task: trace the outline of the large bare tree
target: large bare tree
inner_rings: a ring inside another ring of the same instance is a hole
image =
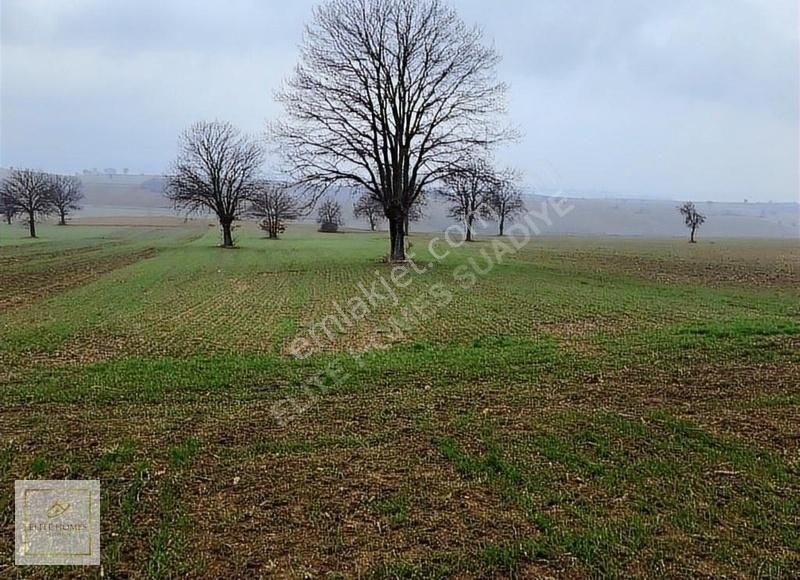
[[[259,143],[242,133],[228,122],[197,122],[184,132],[180,139],[179,154],[171,173],[166,179],[166,196],[175,203],[176,208],[191,212],[206,210],[216,214],[223,232],[223,247],[233,247],[232,224],[241,217],[255,189],[259,168],[263,160],[263,150]]]
[[[510,221],[525,210],[525,206],[518,185],[520,177],[518,172],[511,170],[506,170],[497,175],[498,181],[496,187],[489,200],[489,206],[492,212],[494,218],[498,223],[498,232],[499,236],[503,236],[506,223]]]
[[[481,29],[467,26],[444,0],[328,0],[317,8],[306,30],[299,65],[279,96],[287,115],[274,125],[274,133],[296,182],[321,190],[337,184],[364,189],[382,206],[389,223],[392,262],[405,260],[404,221],[422,192],[446,176],[464,160],[511,137],[503,122],[506,86],[495,78],[499,57],[493,48],[484,44]]]
[[[499,188],[499,180],[489,163],[481,159],[473,159],[453,171],[444,178],[444,186],[438,193],[449,206],[449,215],[464,223],[466,241],[473,241],[473,229],[475,220],[479,218],[490,219],[494,217],[489,204]]]
[[[261,220],[260,227],[267,232],[269,239],[278,239],[278,235],[282,232],[287,221],[298,219],[301,215],[302,203],[287,184],[275,181],[259,180],[256,184],[248,211],[249,215]]]
[[[53,175],[50,177],[51,185],[51,198],[54,210],[59,216],[59,225],[66,225],[66,218],[72,211],[80,209],[80,202],[84,197],[82,191],[82,183],[77,177],[58,175]]]
[[[27,169],[15,169],[3,181],[1,194],[4,200],[4,204],[13,215],[22,214],[26,216],[28,221],[30,237],[36,238],[36,219],[51,214],[54,210],[51,193],[52,189],[52,182],[50,176],[45,173]]]

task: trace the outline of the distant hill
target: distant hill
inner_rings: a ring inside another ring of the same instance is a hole
[[[76,176],[82,181],[85,198],[84,205],[101,207],[150,208],[168,208],[172,205],[163,197],[163,177],[152,175],[128,175],[118,174],[113,176],[101,175],[82,175]],[[0,179],[8,175],[8,169],[0,169]]]
[[[577,197],[567,198],[576,208],[566,217],[557,219],[547,233],[579,235],[603,235],[669,237],[686,235],[686,230],[676,208],[682,200],[590,199]],[[750,203],[706,202],[695,200],[698,209],[708,216],[708,222],[700,229],[700,236],[723,237],[800,238],[800,203]],[[81,175],[85,195],[84,210],[77,215],[103,216],[126,215],[167,215],[172,213],[171,205],[163,195],[164,177],[157,175]],[[447,216],[447,208],[433,199],[422,222],[412,225],[412,230],[427,232],[441,232],[454,221]],[[343,205],[347,227],[366,228],[366,223],[351,216],[354,196],[343,188],[333,194]],[[529,194],[525,199],[528,207],[538,207],[546,197]],[[0,179],[9,172],[0,168]],[[478,233],[495,233],[490,226],[486,231]]]

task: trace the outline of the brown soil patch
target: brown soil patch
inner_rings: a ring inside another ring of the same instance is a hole
[[[136,442],[136,458],[148,462],[148,479],[135,515],[136,533],[128,540],[116,570],[141,571],[150,535],[160,518],[157,490],[170,475],[169,449],[192,436],[201,446],[180,486],[182,508],[191,521],[188,544],[203,576],[234,578],[267,575],[278,577],[322,576],[333,573],[360,576],[387,562],[429,560],[432,554],[449,553],[475,556],[486,543],[504,544],[539,533],[519,508],[480,478],[465,478],[438,451],[432,434],[448,432],[459,418],[473,413],[479,422],[490,420],[504,436],[527,432],[564,410],[607,411],[639,419],[655,409],[666,409],[715,432],[787,454],[800,451],[800,430],[793,405],[765,406],[770,397],[800,395],[800,363],[700,366],[689,372],[642,369],[590,377],[581,383],[525,385],[454,385],[445,389],[418,389],[408,386],[387,391],[325,395],[285,428],[272,418],[270,400],[228,401],[219,398],[189,402],[176,399],[159,405],[109,404],[86,408],[82,405],[12,405],[0,410],[3,440],[16,448],[9,478],[25,478],[31,458],[48,456],[56,475],[69,478],[84,474],[71,465],[91,465],[128,438]],[[403,498],[407,514],[398,522],[374,506],[393,498]],[[104,484],[117,500],[130,483],[127,468]],[[9,535],[8,521],[1,530]]]
[[[686,283],[717,287],[732,286],[740,286],[756,288],[797,288],[800,284],[800,251],[795,253],[770,256],[758,261],[729,260],[711,261],[673,257],[669,258],[623,255],[593,255],[590,263],[597,271],[617,273],[654,280],[666,284]]]
[[[0,272],[0,313],[88,283],[112,271],[155,256],[157,251],[154,247],[142,250],[123,254],[93,257],[76,261],[63,257],[55,261],[48,267],[32,272]]]

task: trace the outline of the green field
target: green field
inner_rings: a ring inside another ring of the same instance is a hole
[[[217,229],[191,223],[166,227],[43,226],[35,242],[18,226],[0,225],[0,576],[100,576],[97,568],[13,568],[14,479],[100,479],[102,487],[102,558],[105,577],[368,577],[381,578],[653,576],[791,578],[800,571],[800,243],[787,241],[673,240],[538,237],[468,285],[466,273],[496,251],[488,238],[456,250],[440,262],[428,254],[428,236],[412,236],[412,252],[427,271],[408,275],[409,285],[331,333],[318,325],[392,269],[381,262],[388,246],[384,234],[348,233],[327,236],[299,228],[272,242],[248,224],[238,230],[239,249],[217,249]],[[299,339],[308,339],[302,357],[291,356]]]

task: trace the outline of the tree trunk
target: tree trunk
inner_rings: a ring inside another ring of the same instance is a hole
[[[503,237],[504,233],[504,226],[505,216],[501,214],[500,220],[499,223],[499,236]]]
[[[29,229],[30,237],[33,238],[37,238],[36,234],[35,223],[34,214],[30,212],[29,217]]]
[[[60,220],[59,225],[64,226],[66,225],[65,216],[66,218],[64,210],[60,210]]]
[[[228,248],[233,248],[232,227],[231,229],[232,224],[229,222],[222,222],[221,224],[223,231],[223,247]]]
[[[472,227],[474,219],[471,215],[470,217],[467,218],[466,225],[466,238],[465,238],[467,242],[471,242],[473,241],[472,234]]]
[[[404,222],[402,218],[394,217],[389,217],[390,241],[391,246],[390,257],[390,262],[405,262],[406,258],[405,256],[404,231]]]
[[[690,243],[696,243],[695,239],[695,235],[696,227],[693,226],[691,230]]]
[[[6,219],[7,224],[10,225],[12,224],[12,217],[11,213],[7,213],[5,217]]]
[[[372,215],[369,216],[370,229],[374,232],[376,229],[376,220],[374,216]]]
[[[410,236],[409,218],[407,215],[404,219],[403,223],[404,231],[404,236],[408,237],[409,236]]]

